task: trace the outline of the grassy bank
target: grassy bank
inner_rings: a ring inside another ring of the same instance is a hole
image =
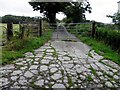
[[[83,42],[87,44],[93,48],[91,49],[93,49],[99,54],[105,57],[103,58],[105,59],[112,60],[114,62],[120,65],[120,56],[116,51],[112,50],[110,46],[106,45],[104,42],[98,41],[97,40],[92,38],[79,35],[76,36]],[[101,53],[102,52],[104,53]]]
[[[120,34],[119,36],[120,33],[115,30],[112,30],[112,28],[107,28],[106,26],[102,27],[98,27],[97,31],[96,29],[96,34],[95,39],[91,38],[91,29],[92,25],[90,24],[79,24],[81,25],[77,25],[78,32],[77,30],[78,35],[77,33],[76,35],[76,28],[74,29],[69,30],[69,32],[75,35],[83,42],[87,44],[93,48],[91,49],[93,49],[99,54],[105,57],[103,58],[106,59],[113,61],[118,64],[120,65],[120,54],[118,54],[120,49],[120,36],[119,38]]]
[[[95,37],[97,40],[104,41],[105,44],[106,42],[106,44],[111,46],[112,49],[118,51],[116,52],[120,53],[120,32],[119,32],[115,30],[111,30],[107,28],[103,27],[99,27],[96,32],[96,37]]]
[[[44,33],[42,37],[29,38],[23,39],[25,40],[17,39],[13,39],[12,41],[8,42],[8,45],[7,43],[6,48],[3,48],[2,51],[2,60],[0,62],[2,64],[7,64],[16,59],[20,57],[21,57],[25,56],[23,54],[26,52],[31,51],[31,53],[34,49],[38,48],[43,45],[51,38],[52,34],[52,30],[48,30],[45,34]]]

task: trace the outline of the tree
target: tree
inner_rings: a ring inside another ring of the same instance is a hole
[[[113,17],[112,15],[107,15],[107,17],[112,18],[113,23],[118,26],[119,31],[120,29],[120,13],[119,12],[115,13],[114,13]]]
[[[120,13],[116,12],[118,13],[114,13],[113,17],[112,15],[107,15],[107,17],[112,18],[114,24],[115,23],[116,24],[120,22]]]
[[[33,7],[34,11],[36,11],[40,10],[40,13],[43,13],[46,18],[47,16],[48,21],[51,23],[56,23],[55,19],[56,17],[56,13],[57,13],[64,10],[65,8],[69,3],[64,3],[64,4],[61,2],[49,2],[51,3],[47,2],[29,2],[29,4]]]
[[[69,22],[70,20],[74,23],[83,22],[86,20],[84,12],[85,13],[87,10],[90,14],[91,13],[91,9],[92,9],[90,6],[89,2],[87,1],[85,1],[81,3],[79,2],[72,2],[71,5],[70,4],[67,8],[66,6],[66,10],[64,12],[66,15],[68,19],[69,17]]]
[[[56,17],[56,13],[60,12],[64,12],[65,15],[67,15],[67,18],[73,18],[71,19],[75,22],[82,21],[83,18],[85,18],[85,15],[82,13],[86,13],[84,12],[87,11],[91,12],[91,8],[89,2],[86,0],[84,0],[84,3],[74,2],[63,2],[65,3],[61,2],[29,2],[29,4],[33,7],[34,11],[38,11],[39,9],[40,13],[43,13],[46,18],[47,16],[48,21],[51,23],[56,23],[55,19]]]

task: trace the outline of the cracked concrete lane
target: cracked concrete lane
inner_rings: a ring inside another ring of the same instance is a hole
[[[38,88],[65,88],[81,88],[92,89],[92,88],[100,90],[103,89],[114,89],[119,90],[120,86],[120,74],[119,69],[120,71],[120,66],[109,60],[104,60],[104,57],[101,56],[96,53],[95,52],[95,51],[90,49],[90,47],[81,42],[75,37],[64,30],[60,31],[53,32],[53,36],[51,40],[43,46],[39,48],[34,50],[34,52],[29,52],[25,53],[25,57],[24,58],[20,58],[16,60],[11,64],[0,67],[0,86],[2,90],[7,89],[5,90],[12,89],[25,89],[32,90]]]

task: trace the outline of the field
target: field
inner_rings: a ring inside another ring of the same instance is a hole
[[[4,45],[7,41],[7,34],[6,36],[7,28],[7,24],[0,23],[0,45]],[[13,24],[13,34],[15,37],[15,31],[19,31],[19,24]]]
[[[1,23],[0,24],[0,31],[3,31],[1,30],[5,31],[7,27],[7,24]],[[13,24],[13,31],[19,31],[19,24]]]

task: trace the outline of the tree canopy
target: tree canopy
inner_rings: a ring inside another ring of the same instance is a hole
[[[89,2],[87,0],[83,0],[85,1],[83,3],[75,2],[29,2],[29,3],[33,8],[35,12],[35,10],[38,11],[39,9],[40,13],[43,13],[46,18],[47,18],[50,23],[56,23],[55,18],[56,20],[56,13],[61,12],[62,12],[68,17],[66,18],[71,18],[71,21],[76,22],[81,22],[85,17],[84,13],[86,12],[84,11],[88,11],[91,12],[91,8]]]
[[[118,12],[116,13],[113,14],[115,15],[107,15],[107,17],[112,18],[113,23],[118,26],[119,30],[120,28],[120,13]]]
[[[48,21],[51,23],[55,23],[56,13],[57,13],[64,10],[65,8],[68,4],[69,3],[63,3],[65,4],[58,2],[50,2],[52,3],[44,2],[29,2],[32,7],[33,7],[34,11],[36,10],[40,10],[40,13],[43,13],[46,18],[47,16]]]
[[[72,2],[70,6],[66,7],[66,9],[67,10],[63,11],[66,15],[68,19],[74,23],[82,22],[86,20],[84,12],[85,13],[87,10],[90,14],[91,13],[91,9],[92,9],[90,6],[89,2],[80,3],[78,2]],[[68,20],[68,22],[69,22],[69,21]]]
[[[116,23],[120,23],[120,13],[116,12],[118,13],[114,13],[114,15],[107,15],[107,17],[112,18],[113,22],[113,23],[118,24]]]

